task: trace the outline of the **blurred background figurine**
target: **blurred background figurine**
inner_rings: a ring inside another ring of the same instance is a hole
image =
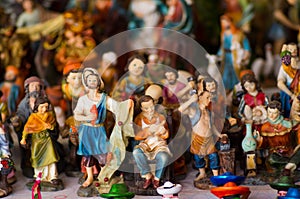
[[[163,16],[167,13],[167,8],[163,1],[159,0],[131,0],[128,9],[129,14],[129,18],[128,29],[131,30],[138,28],[155,27],[162,27]],[[154,46],[158,41],[159,35],[155,34],[152,30],[146,29],[141,29],[132,35],[135,39],[131,43],[132,47],[136,49],[140,48],[142,46]]]
[[[2,99],[7,102],[8,106],[9,115],[11,116],[16,113],[18,103],[20,102],[21,93],[19,92],[21,91],[19,86],[16,83],[19,73],[19,69],[15,66],[14,66],[11,65],[6,67],[5,78],[5,80],[1,83],[0,84],[0,89],[2,90],[3,94]]]
[[[119,78],[120,72],[117,68],[118,68],[117,63],[118,65],[117,54],[112,51],[107,52],[103,53],[100,65],[98,69],[98,71],[104,83],[104,87],[105,91],[109,94],[111,94],[117,83]]]
[[[299,82],[299,76],[297,74],[297,70],[299,69],[297,51],[298,53],[297,47],[295,43],[291,43],[287,45],[285,43],[282,47],[282,51],[281,54],[282,58],[282,62],[277,78],[277,86],[280,90],[280,99],[282,106],[284,117],[289,118],[290,114],[291,106],[292,99],[293,101],[297,95]]]
[[[167,0],[166,3],[168,7],[168,11],[165,15],[163,24],[164,23],[163,27],[168,29],[175,30],[188,35],[192,32],[193,24],[193,16],[192,12],[191,3],[193,1],[183,0]]]
[[[132,55],[128,60],[127,65],[128,73],[119,80],[119,84],[117,84],[113,91],[112,96],[115,99],[120,101],[128,99],[131,96],[144,90],[144,87],[146,84],[152,82],[146,77],[145,76],[146,65],[146,61],[143,56],[137,55]]]
[[[269,40],[270,38],[273,42],[274,52],[275,55],[279,55],[281,51],[281,49],[284,43],[296,42],[299,29],[300,29],[298,7],[299,2],[296,0],[277,0],[279,1],[274,1],[273,15],[274,21],[271,26],[268,34]]]
[[[19,28],[26,27],[30,27],[35,25],[41,22],[42,13],[41,13],[40,9],[37,8],[34,0],[24,0],[22,3],[23,11],[18,17],[16,23],[16,27]],[[30,40],[30,55],[32,59],[33,60],[36,53],[40,44],[40,35],[38,34],[33,34],[29,36]],[[34,68],[35,67],[31,68],[34,69]],[[34,63],[33,61],[32,64]]]
[[[108,38],[126,30],[127,30],[128,20],[127,12],[124,8],[120,6],[120,2],[116,0],[96,0],[95,3],[95,12],[92,17],[93,21],[93,27],[92,25],[93,33],[93,37],[95,38],[96,42],[100,43],[101,42]],[[113,24],[115,25],[110,25]]]
[[[227,92],[231,91],[234,87],[239,81],[238,77],[241,70],[246,68],[250,58],[251,54],[251,50],[249,42],[246,36],[242,31],[237,28],[230,17],[226,15],[222,15],[220,18],[221,26],[221,31],[220,35],[221,39],[221,46],[218,52],[218,56],[222,56],[221,67],[221,72],[224,85]]]
[[[64,99],[65,99],[67,103],[66,118],[67,118],[64,124],[63,131],[61,131],[63,137],[69,137],[69,163],[65,169],[66,174],[72,176],[74,175],[74,172],[80,172],[80,159],[76,153],[78,145],[78,138],[76,122],[73,116],[73,111],[77,104],[79,97],[85,94],[84,86],[82,84],[82,71],[80,62],[76,62],[69,61],[66,65],[63,70],[63,76],[66,78],[62,82],[62,91],[64,95]]]

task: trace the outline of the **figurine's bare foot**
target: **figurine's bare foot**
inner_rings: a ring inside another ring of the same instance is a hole
[[[194,181],[198,181],[207,177],[205,173],[203,174],[200,173],[194,180]]]
[[[106,159],[106,163],[109,164],[113,157],[112,152],[108,152],[110,153],[107,153]]]
[[[82,185],[83,187],[87,187],[91,185],[93,182],[93,178],[87,178],[86,180]]]

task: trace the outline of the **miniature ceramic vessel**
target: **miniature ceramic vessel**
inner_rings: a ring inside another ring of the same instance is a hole
[[[253,136],[252,133],[252,128],[251,124],[248,124],[247,122],[246,127],[246,135],[243,140],[242,143],[242,147],[245,153],[246,152],[255,151],[257,145],[256,141]]]

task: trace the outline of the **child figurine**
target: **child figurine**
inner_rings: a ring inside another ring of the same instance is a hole
[[[145,66],[146,61],[145,60],[142,56],[138,55],[134,55],[128,59],[128,63],[127,66],[129,72],[128,76],[127,76],[121,80],[119,85],[116,85],[116,86],[113,92],[113,98],[122,101],[128,99],[130,96],[140,91],[136,89],[144,90],[144,85],[151,82],[149,79],[144,76]]]
[[[34,106],[33,112],[29,117],[24,127],[22,135],[22,139],[20,142],[21,145],[26,145],[26,139],[29,133],[31,136],[31,163],[34,170],[34,177],[38,177],[38,173],[42,172],[42,181],[50,182],[52,185],[57,186],[62,185],[62,181],[58,178],[58,174],[56,164],[60,158],[55,148],[50,133],[54,130],[57,123],[55,117],[54,112],[49,111],[49,107],[50,103],[48,99],[44,97],[40,97],[36,99]]]
[[[253,121],[255,130],[261,131],[260,130],[260,126],[266,121],[267,117],[267,112],[265,107],[267,106],[268,102],[268,100],[266,96],[262,91],[259,84],[254,75],[248,74],[243,76],[241,81],[241,85],[245,93],[242,98],[238,109],[239,116],[245,121],[245,120],[249,120]]]
[[[196,168],[198,168],[200,173],[197,178],[194,179],[196,182],[202,179],[206,178],[205,166],[206,164],[204,157],[208,156],[210,163],[210,167],[212,170],[214,176],[219,175],[219,160],[216,148],[215,149],[215,144],[218,138],[220,138],[227,135],[221,133],[217,131],[216,127],[213,122],[213,118],[212,114],[209,109],[210,104],[212,99],[211,93],[207,91],[203,91],[197,95],[198,94],[193,94],[191,98],[186,102],[181,105],[178,109],[181,112],[185,111],[193,102],[198,102],[198,107],[194,107],[200,109],[200,117],[197,121],[193,121],[193,131],[190,150],[193,155],[194,153],[194,157],[196,164]],[[190,116],[192,121],[194,117]]]

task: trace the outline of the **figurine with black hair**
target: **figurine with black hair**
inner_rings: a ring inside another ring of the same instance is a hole
[[[144,90],[144,86],[149,83],[151,83],[151,82],[145,75],[146,66],[146,62],[145,58],[140,55],[137,55],[139,54],[131,56],[128,60],[127,64],[128,74],[122,79],[121,79],[119,84],[116,84],[115,88],[112,93],[112,97],[118,101],[122,101],[128,99],[134,95],[135,94],[140,93]]]
[[[152,97],[147,95],[143,95],[139,100],[139,102],[142,112],[134,118],[134,122],[136,125],[136,133],[135,140],[141,141],[136,145],[133,151],[133,156],[136,162],[142,177],[144,180],[143,189],[147,189],[152,184],[155,189],[159,187],[161,178],[163,174],[164,170],[167,165],[169,159],[172,155],[167,144],[166,140],[169,136],[168,126],[166,122],[166,118],[161,114],[155,111],[155,106],[154,101]],[[156,160],[155,176],[152,175],[151,169],[149,165],[148,160]]]
[[[50,131],[55,131],[55,127],[57,124],[54,112],[50,110],[50,101],[45,97],[41,96],[36,99],[33,109],[33,113],[29,117],[24,127],[22,134],[22,138],[20,142],[22,146],[26,146],[26,139],[29,133],[31,136],[31,156],[30,158],[31,164],[34,169],[34,177],[37,178],[40,172],[42,173],[41,180],[43,182],[47,182],[51,183],[53,189],[48,189],[46,184],[42,185],[41,186],[44,191],[56,191],[64,189],[63,183],[58,177],[58,173],[56,164],[60,158],[58,153],[54,145],[53,140],[51,137],[52,132]],[[31,182],[28,184],[31,189],[32,185]]]
[[[210,167],[212,170],[213,175],[219,175],[219,168],[220,166],[219,159],[215,145],[218,139],[224,136],[228,136],[225,134],[221,134],[217,129],[213,121],[213,115],[209,107],[212,100],[212,96],[210,92],[206,91],[202,91],[201,93],[195,94],[186,102],[181,105],[178,109],[179,111],[183,112],[193,103],[197,102],[200,117],[197,117],[197,120],[194,121],[194,116],[190,117],[192,121],[193,129],[191,144],[190,150],[193,155],[194,153],[195,165],[197,169],[199,169],[200,174],[193,180],[196,182],[207,177],[206,173],[205,168],[206,163],[204,157],[208,156],[210,163]]]
[[[281,114],[281,103],[277,101],[271,101],[267,108],[267,115],[268,117],[266,122],[262,125],[261,130],[257,136],[256,140],[258,141],[258,148],[268,149],[269,155],[267,158],[266,164],[268,171],[272,172],[274,167],[282,166],[288,162],[294,151],[294,146],[292,134],[291,132],[292,128],[292,122],[288,118],[284,118]]]
[[[44,82],[39,78],[35,76],[31,76],[25,80],[24,84],[25,90],[25,97],[22,99],[17,108],[16,116],[12,117],[10,120],[12,123],[17,134],[19,142],[21,142],[23,129],[29,117],[33,112],[34,106],[37,98],[42,97],[47,97],[45,90]],[[34,172],[30,162],[31,152],[30,147],[31,141],[30,140],[31,135],[29,135],[26,141],[26,147],[22,147],[20,144],[20,149],[21,167],[23,175],[29,178],[33,178]],[[57,141],[59,135],[58,130],[58,126],[59,125],[55,126],[55,131],[51,131],[51,136],[55,145],[55,146],[58,151],[60,158],[58,165],[58,171],[61,172],[64,166],[63,160],[64,154],[63,146]],[[49,110],[53,112],[53,108],[51,104],[49,104]]]

